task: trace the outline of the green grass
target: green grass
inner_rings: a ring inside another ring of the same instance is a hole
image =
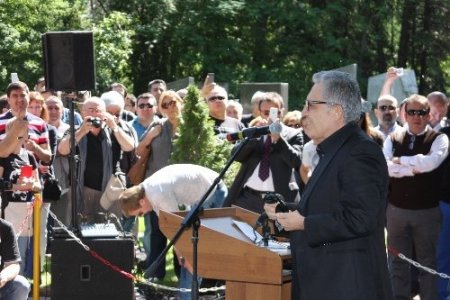
[[[167,253],[166,258],[166,275],[164,279],[160,284],[166,285],[169,286],[177,286],[178,282],[178,280],[175,274],[173,264],[173,252],[171,248]],[[139,217],[138,220],[138,240],[139,244],[143,249],[142,242],[145,226],[143,217]],[[142,273],[137,275],[142,276]]]

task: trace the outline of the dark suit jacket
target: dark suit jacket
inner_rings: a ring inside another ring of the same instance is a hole
[[[291,190],[289,186],[293,168],[298,169],[301,164],[301,155],[303,144],[302,131],[282,125],[283,127],[280,137],[277,143],[272,145],[270,156],[270,167],[274,181],[275,192],[280,193],[284,197],[287,202],[293,202],[298,194],[298,190]],[[258,164],[261,160],[263,153],[260,139],[252,139],[242,148],[235,160],[242,163],[239,171],[234,181],[229,190],[228,195],[223,206],[228,206],[232,205],[241,192],[245,183],[254,171]],[[241,146],[238,144],[233,147],[232,154]]]
[[[379,146],[354,124],[348,124],[317,146],[323,154],[307,185],[297,208],[301,215],[305,216],[305,230],[291,232],[291,248],[294,265],[292,299],[316,299],[377,300],[392,299],[387,266],[384,236],[385,215],[389,180],[386,161]]]

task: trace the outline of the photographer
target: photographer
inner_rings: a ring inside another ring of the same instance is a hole
[[[125,133],[121,127],[117,125],[115,117],[106,111],[105,104],[102,100],[97,97],[92,97],[84,102],[82,109],[83,122],[79,128],[75,131],[75,140],[80,158],[77,170],[77,181],[78,183],[76,192],[79,203],[77,206],[77,211],[86,217],[91,217],[100,212],[104,212],[104,210],[100,205],[100,199],[112,174],[118,171],[117,164],[120,154],[114,152],[119,151],[130,151],[134,149],[134,141],[129,135]],[[58,152],[62,155],[69,155],[70,151],[70,135],[66,134],[60,142],[58,146]]]

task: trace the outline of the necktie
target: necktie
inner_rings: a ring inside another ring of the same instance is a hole
[[[258,175],[261,180],[264,181],[269,177],[270,167],[269,157],[272,143],[270,135],[268,135],[264,144],[264,149],[262,158],[260,164],[259,171]]]

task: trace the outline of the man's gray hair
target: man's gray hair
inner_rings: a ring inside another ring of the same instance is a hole
[[[321,84],[323,88],[322,93],[322,97],[324,101],[328,101],[334,104],[339,105],[343,108],[345,123],[355,122],[359,120],[362,112],[361,95],[358,83],[350,74],[338,71],[321,71],[313,75],[313,82],[316,84]],[[310,99],[313,100],[321,100],[319,99]]]
[[[109,91],[104,93],[101,96],[101,100],[103,100],[105,104],[105,107],[107,107],[111,105],[118,106],[120,109],[121,112],[124,108],[124,100],[122,95],[116,91]]]

